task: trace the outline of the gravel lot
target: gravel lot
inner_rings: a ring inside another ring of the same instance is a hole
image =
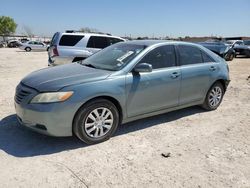
[[[87,146],[73,137],[63,138],[57,138],[49,137],[32,132],[17,124],[13,102],[13,98],[16,86],[22,77],[35,70],[47,67],[47,52],[24,52],[17,49],[0,49],[0,110],[0,187],[106,187],[225,187],[250,187],[250,77],[250,59],[244,58],[237,58],[229,62],[231,82],[221,106],[215,111],[207,112],[198,107],[189,108],[138,121],[121,126],[115,136],[108,141],[97,145]],[[167,156],[169,152],[170,157],[163,157],[162,152]]]

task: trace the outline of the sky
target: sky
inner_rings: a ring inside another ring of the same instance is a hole
[[[208,36],[220,36],[224,37],[239,36],[250,36],[250,0],[122,0],[53,0],[1,0],[0,7],[0,16],[9,16],[13,18],[18,25],[16,33],[20,34],[24,32],[24,27],[29,27],[33,34],[44,36],[52,36],[56,31],[77,30],[83,27],[87,27],[94,28],[102,32],[109,33],[120,36],[124,36],[141,37],[145,36],[154,37],[163,37]]]

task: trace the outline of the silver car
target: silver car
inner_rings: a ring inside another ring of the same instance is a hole
[[[181,42],[157,41],[131,41],[129,42],[117,43],[107,48],[78,63],[74,63],[40,70],[32,73],[23,79],[16,88],[15,103],[16,112],[20,123],[40,133],[55,136],[68,136],[75,135],[84,142],[91,144],[101,142],[110,138],[120,124],[163,113],[195,105],[199,105],[208,110],[215,110],[222,103],[223,96],[229,83],[229,70],[225,60],[202,46],[194,44]]]
[[[21,47],[20,45],[19,48],[28,52],[33,50],[36,51],[44,51],[48,50],[48,46],[44,43],[39,41],[29,41],[25,43],[21,43]]]

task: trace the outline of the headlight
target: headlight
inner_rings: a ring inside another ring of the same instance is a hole
[[[37,95],[32,99],[30,103],[45,103],[58,102],[62,102],[70,98],[73,94],[72,90],[67,92],[58,92],[42,93]]]

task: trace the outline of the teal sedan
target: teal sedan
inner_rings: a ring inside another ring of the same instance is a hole
[[[19,84],[16,89],[15,100],[15,106],[18,119],[21,124],[40,133],[55,136],[70,136],[75,135],[83,141],[89,144],[99,143],[110,138],[120,124],[151,116],[195,105],[199,105],[208,110],[214,110],[218,108],[222,101],[224,94],[229,83],[229,70],[227,64],[223,59],[204,47],[196,44],[171,41],[147,40],[143,41],[131,41],[119,43],[106,48],[83,61],[56,67],[42,69],[34,72],[25,77]]]

